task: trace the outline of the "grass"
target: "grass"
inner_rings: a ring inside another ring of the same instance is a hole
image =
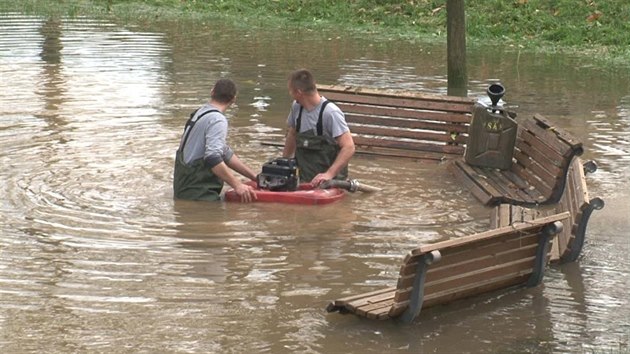
[[[424,39],[431,38],[445,41],[446,31],[446,0],[215,0],[0,0],[0,11],[18,11],[56,16],[102,16],[126,22],[170,21],[182,19],[206,21],[218,18],[232,20],[239,25],[252,26],[298,26],[316,29],[334,27],[342,30],[363,31],[389,38]],[[630,0],[467,0],[466,5],[468,42],[500,43],[540,51],[559,51],[581,53],[603,62],[630,63]]]

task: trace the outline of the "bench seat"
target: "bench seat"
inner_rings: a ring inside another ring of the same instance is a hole
[[[404,259],[400,269],[397,286],[332,301],[327,308],[327,312],[353,313],[360,316],[379,320],[394,319],[410,322],[420,313],[421,309],[496,290],[520,286],[535,286],[541,282],[545,267],[549,259],[551,242],[554,236],[562,230],[562,220],[569,218],[569,213],[560,213],[525,223],[515,223],[509,226],[459,238],[422,246],[411,251]]]

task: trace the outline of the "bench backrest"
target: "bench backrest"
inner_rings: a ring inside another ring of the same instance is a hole
[[[542,278],[542,273],[550,255],[550,242],[554,235],[561,231],[562,224],[557,222],[569,218],[569,213],[560,213],[526,223],[522,223],[456,239],[436,243],[420,247],[410,252],[406,257],[401,268],[392,307],[389,311],[389,317],[397,317],[405,313],[410,321],[419,313],[420,309],[503,288],[519,285],[535,286]],[[428,256],[434,254],[429,258],[434,261],[426,271],[426,278],[419,282],[425,285],[418,296],[419,288],[414,286]],[[439,259],[435,259],[436,250],[439,254]]]
[[[339,106],[344,113],[359,153],[412,158],[437,161],[462,156],[467,139],[474,99],[441,95],[430,95],[399,91],[387,91],[339,86],[318,85],[319,93]]]
[[[543,216],[569,211],[571,215],[565,224],[566,226],[557,237],[552,249],[552,256],[551,261],[568,262],[575,261],[579,256],[585,240],[586,229],[591,213],[604,207],[604,202],[601,198],[597,197],[591,199],[587,188],[585,174],[594,172],[597,168],[594,162],[590,161],[583,163],[580,158],[575,158],[570,166],[565,189],[560,201],[555,205],[544,208],[539,207],[531,208],[507,204],[501,204],[495,207],[491,213],[490,223],[491,229],[510,225],[515,222],[527,222]]]
[[[569,167],[574,157],[579,156],[583,153],[582,143],[563,130],[554,128],[553,124],[541,115],[537,114],[531,119],[520,120],[516,145],[514,153],[515,161],[511,168],[517,175],[525,180],[545,197],[544,204],[555,203],[559,200],[563,192]]]

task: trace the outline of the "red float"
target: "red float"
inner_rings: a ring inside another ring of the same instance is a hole
[[[256,182],[246,182],[256,189],[257,199],[253,202],[270,202],[290,204],[320,205],[333,203],[341,199],[346,195],[345,191],[339,188],[332,188],[326,189],[314,188],[310,183],[303,183],[298,186],[298,190],[294,191],[273,191],[256,188]],[[240,202],[240,198],[232,188],[225,193],[225,201],[232,202]]]

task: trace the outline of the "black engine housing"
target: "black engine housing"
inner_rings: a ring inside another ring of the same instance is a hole
[[[257,182],[258,188],[274,191],[293,191],[297,190],[299,183],[299,175],[296,158],[275,158],[262,165],[262,172],[257,177]]]

